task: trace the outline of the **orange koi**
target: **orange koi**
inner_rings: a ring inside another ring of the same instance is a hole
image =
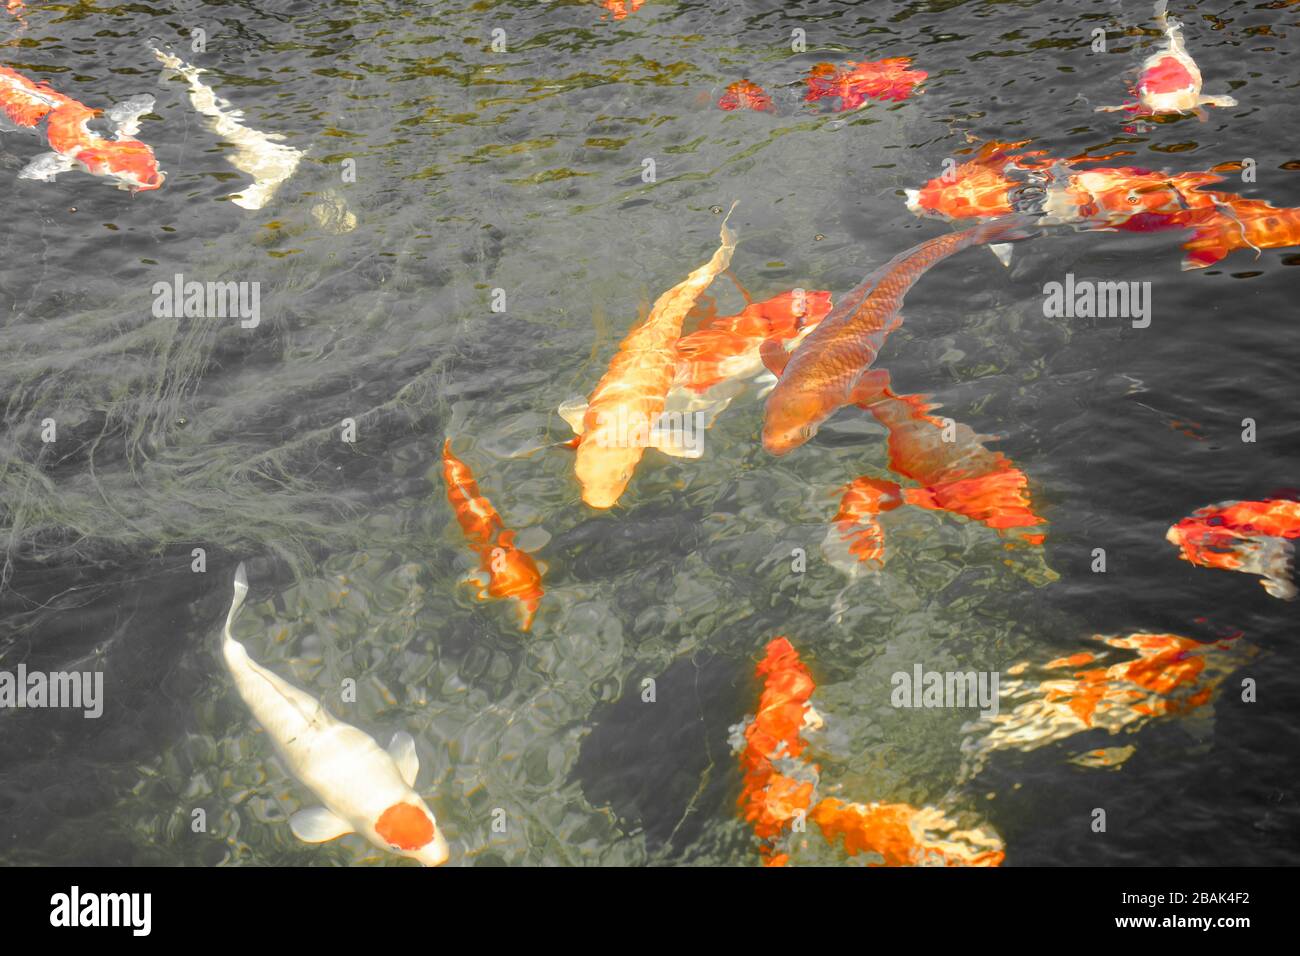
[[[807,746],[801,736],[803,730],[820,728],[821,718],[809,703],[815,684],[807,667],[801,661],[797,652],[785,637],[777,637],[768,644],[764,659],[757,665],[756,676],[764,682],[756,715],[735,741],[740,747],[740,762],[745,778],[738,802],[744,819],[753,826],[756,836],[764,843],[761,852],[766,865],[784,865],[784,858],[776,853],[773,844],[799,813],[806,812],[811,805],[816,783],[816,767],[797,760]]]
[[[968,246],[991,242],[1007,242],[1030,237],[1027,217],[1012,216],[927,240],[891,259],[857,286],[814,328],[791,355],[779,343],[770,340],[763,343],[759,354],[778,380],[766,403],[763,431],[763,446],[773,455],[783,455],[809,440],[822,422],[842,406],[868,400],[879,387],[867,373],[889,333],[901,323],[899,311],[907,291],[930,267]]]
[[[762,302],[752,303],[738,314],[714,319],[695,332],[681,338],[677,343],[678,363],[674,385],[701,394],[722,382],[739,378],[750,378],[762,371],[763,365],[760,350],[763,342],[770,339],[786,342],[808,332],[830,312],[830,293],[825,291],[789,290]]]
[[[775,108],[771,98],[762,87],[746,78],[729,85],[716,103],[719,108],[729,111],[749,109],[750,110],[774,112]]]
[[[953,221],[1003,215],[1017,207],[1030,189],[1038,192],[1034,204],[1043,224],[1068,224],[1079,228],[1147,232],[1190,229],[1193,235],[1184,245],[1183,269],[1203,268],[1218,262],[1237,249],[1259,250],[1300,245],[1300,208],[1278,208],[1266,202],[1204,188],[1224,179],[1214,172],[1171,173],[1134,167],[1099,167],[1071,173],[1062,168],[1092,160],[1084,156],[1062,161],[1043,158],[1043,151],[1012,152],[1026,143],[994,143],[984,145],[975,157],[916,189],[905,189],[908,208],[915,214]]]
[[[644,4],[645,0],[602,0],[602,5],[616,21],[624,19],[631,13],[639,10]]]
[[[1189,714],[1210,703],[1218,686],[1230,673],[1256,653],[1241,642],[1239,632],[1208,644],[1172,634],[1137,633],[1122,637],[1099,635],[1093,638],[1109,649],[1102,653],[1129,652],[1137,656],[1108,666],[1102,655],[1088,650],[1042,664],[1043,679],[1039,681],[1018,678],[1032,667],[1027,661],[1008,669],[1017,678],[1001,682],[1000,698],[1017,704],[977,721],[963,749],[971,759],[963,773],[963,780],[978,771],[989,753],[1002,748],[1029,751],[1091,729],[1133,732],[1154,718]],[[1055,675],[1059,671],[1070,672],[1068,678]]]
[[[93,175],[116,180],[119,188],[140,191],[158,189],[165,179],[151,148],[133,137],[138,128],[140,117],[153,109],[153,96],[139,96],[116,105],[105,114],[114,132],[114,139],[108,140],[91,131],[86,123],[102,114],[40,82],[36,83],[8,68],[0,67],[0,116],[19,128],[35,129],[45,120],[45,137],[53,151],[37,157],[19,172],[19,178],[52,181],[58,174],[80,166]]]
[[[764,683],[756,716],[748,724],[734,729],[732,741],[739,754],[745,782],[737,805],[761,842],[760,855],[765,866],[785,866],[790,858],[776,843],[797,818],[806,814],[818,823],[828,844],[842,836],[848,855],[866,852],[878,855],[880,862],[868,865],[907,866],[930,865],[963,866],[998,866],[1004,857],[1003,845],[996,835],[982,829],[957,830],[957,825],[936,808],[917,809],[904,804],[847,804],[835,798],[817,799],[818,767],[806,759],[803,732],[822,728],[823,720],[809,702],[816,686],[810,672],[786,637],[772,639],[755,673]]]
[[[859,108],[869,99],[884,101],[900,101],[908,98],[916,87],[929,76],[925,71],[910,69],[911,57],[898,57],[881,60],[845,64],[842,68],[830,63],[819,63],[812,67],[806,79],[807,87],[805,101],[810,102],[828,98],[840,98],[838,112]]]
[[[471,579],[478,589],[477,600],[512,598],[518,602],[521,630],[529,631],[544,592],[540,581],[546,568],[514,544],[515,533],[505,527],[501,517],[487,498],[481,495],[471,469],[452,454],[450,440],[445,440],[443,448],[443,476],[447,486],[448,498],[466,539],[481,558],[480,575],[486,575],[486,584],[482,577]]]
[[[1202,106],[1231,107],[1237,105],[1236,100],[1229,95],[1213,96],[1202,95],[1202,76],[1198,66],[1187,51],[1179,22],[1167,16],[1162,10],[1158,17],[1167,46],[1151,55],[1144,61],[1139,79],[1133,91],[1138,101],[1120,106],[1098,107],[1097,111],[1122,111],[1138,115],[1150,115],[1193,112]]]
[[[850,557],[875,569],[884,566],[884,532],[876,517],[906,504],[963,516],[1004,534],[1013,530],[1027,544],[1040,545],[1046,536],[1026,530],[1047,523],[1033,511],[1025,474],[1003,455],[984,447],[988,437],[978,435],[966,425],[930,416],[937,406],[929,405],[924,395],[897,396],[882,384],[878,397],[861,404],[888,430],[889,466],[896,474],[919,483],[920,487],[904,488],[892,481],[862,476],[840,489],[844,493],[825,548],[834,561],[838,549],[835,537],[847,544]]]
[[[1295,599],[1297,591],[1293,578],[1294,540],[1300,537],[1300,501],[1270,499],[1261,501],[1228,502],[1200,508],[1171,527],[1166,539],[1180,549],[1180,558],[1198,566],[1237,571],[1262,576],[1261,584],[1271,596],[1287,600]]]
[[[647,447],[655,447],[670,455],[692,455],[657,427],[677,371],[677,346],[685,316],[714,278],[728,267],[737,239],[723,219],[720,246],[709,261],[692,272],[686,279],[659,297],[646,320],[628,334],[587,403],[565,403],[560,412],[578,435],[575,473],[582,486],[582,500],[594,508],[611,508],[622,495]]]

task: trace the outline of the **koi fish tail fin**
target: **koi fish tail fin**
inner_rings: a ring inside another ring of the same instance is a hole
[[[248,585],[245,565],[241,561],[236,570],[233,583],[233,597],[223,632],[223,639],[227,642],[235,642],[232,633],[232,626],[245,600],[248,590]]]
[[[1292,542],[1280,537],[1260,536],[1244,542],[1239,551],[1242,560],[1238,570],[1258,575],[1264,579],[1260,582],[1270,596],[1284,600],[1294,600],[1298,593],[1294,577],[1294,546]]]

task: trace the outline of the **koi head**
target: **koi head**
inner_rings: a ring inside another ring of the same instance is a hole
[[[575,464],[575,473],[582,487],[582,500],[592,508],[607,509],[615,505],[630,481],[637,465],[644,453],[644,447],[628,441],[629,447],[618,447],[612,438],[603,440],[600,435],[590,433],[583,436]]]
[[[749,80],[745,79],[730,84],[717,102],[719,108],[729,111],[741,109],[774,112],[775,108],[771,98],[763,88]]]
[[[413,802],[398,802],[388,807],[374,824],[375,833],[396,853],[414,859],[426,866],[439,866],[449,857],[449,848],[432,814],[419,798],[415,797]]]
[[[778,381],[778,385],[767,400],[762,437],[764,447],[770,454],[781,456],[804,444],[815,435],[821,422],[827,416],[819,395],[805,391],[796,391],[790,396],[783,395]]]

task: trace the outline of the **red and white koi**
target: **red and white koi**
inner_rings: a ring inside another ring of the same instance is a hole
[[[1186,49],[1180,22],[1166,15],[1162,3],[1157,19],[1164,33],[1166,47],[1150,56],[1144,61],[1141,73],[1133,91],[1137,97],[1137,102],[1117,106],[1097,107],[1098,112],[1122,111],[1138,115],[1154,115],[1197,111],[1202,106],[1229,107],[1238,105],[1233,97],[1225,95],[1210,96],[1202,94],[1202,76],[1199,68]]]
[[[1171,527],[1167,533],[1167,540],[1179,548],[1180,558],[1198,566],[1223,569],[1262,576],[1262,587],[1273,597],[1290,600],[1297,596],[1297,588],[1293,578],[1295,548],[1293,542],[1300,537],[1300,502],[1283,499],[1269,499],[1260,501],[1236,501],[1200,508]]]
[[[448,846],[432,812],[414,789],[420,763],[412,737],[403,731],[395,734],[386,752],[365,732],[332,717],[318,700],[255,663],[232,634],[232,627],[249,589],[243,564],[236,570],[233,599],[223,631],[223,655],[238,692],[292,774],[322,802],[323,806],[294,813],[289,822],[294,835],[306,843],[321,843],[356,832],[376,846],[431,867],[441,865],[449,856]]]

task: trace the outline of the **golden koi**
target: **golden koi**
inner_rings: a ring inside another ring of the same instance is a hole
[[[560,411],[578,435],[575,473],[582,487],[582,498],[591,508],[611,508],[622,495],[647,447],[655,447],[673,456],[686,453],[657,427],[676,374],[678,358],[676,349],[685,316],[714,278],[728,267],[737,240],[724,218],[720,231],[722,243],[710,260],[658,298],[646,319],[626,336],[607,370],[586,403],[566,404]]]

